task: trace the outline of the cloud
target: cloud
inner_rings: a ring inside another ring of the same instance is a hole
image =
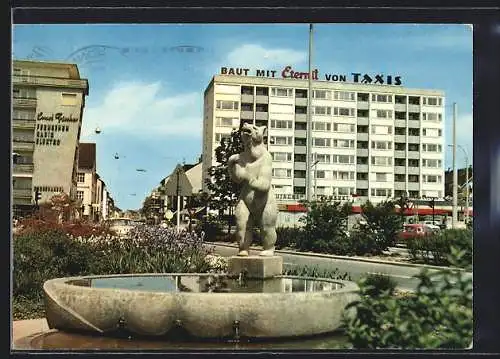
[[[169,96],[161,96],[163,85],[159,82],[152,83],[132,82],[123,82],[117,84],[104,94],[102,102],[96,106],[87,105],[84,111],[82,134],[83,139],[91,136],[97,126],[103,131],[112,131],[116,133],[128,134],[136,136],[148,137],[170,135],[201,136],[202,110],[202,94],[198,92],[181,93]]]
[[[244,44],[232,50],[227,56],[227,65],[257,69],[266,68],[271,68],[278,65],[291,65],[304,63],[307,59],[307,52],[284,48],[266,48],[257,44]]]

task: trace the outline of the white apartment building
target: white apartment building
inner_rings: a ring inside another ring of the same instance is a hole
[[[336,200],[352,200],[359,203],[369,200],[376,203],[386,199],[399,197],[405,194],[411,198],[431,197],[444,198],[444,93],[438,90],[412,89],[394,85],[387,85],[323,81],[314,80],[312,86],[312,133],[311,192],[313,196],[328,196]],[[306,197],[306,168],[308,80],[229,75],[215,75],[209,84],[204,95],[203,148],[203,189],[206,190],[205,182],[208,167],[217,164],[214,152],[222,138],[229,136],[233,128],[237,128],[244,122],[267,126],[268,131],[266,143],[273,158],[273,176],[272,183],[277,199],[283,203],[293,203]]]

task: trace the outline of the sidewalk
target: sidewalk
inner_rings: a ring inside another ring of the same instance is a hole
[[[16,341],[22,338],[38,333],[48,331],[49,329],[47,322],[45,318],[40,319],[22,320],[12,322],[12,348],[15,349],[14,345]]]

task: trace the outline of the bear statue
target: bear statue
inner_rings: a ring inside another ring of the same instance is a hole
[[[230,177],[234,182],[241,184],[241,190],[235,210],[236,226],[236,236],[239,243],[239,256],[248,256],[248,251],[252,241],[254,227],[259,226],[263,242],[263,251],[258,255],[265,256],[273,256],[276,242],[276,225],[278,210],[275,197],[271,186],[272,170],[272,158],[263,141],[267,126],[260,127],[245,123],[241,129],[241,137],[243,145],[243,152],[231,156],[228,160],[228,169]]]

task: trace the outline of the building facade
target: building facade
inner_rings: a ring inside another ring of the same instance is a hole
[[[376,203],[386,199],[407,196],[411,198],[431,197],[444,198],[444,92],[436,90],[411,89],[395,85],[382,85],[314,80],[312,84],[312,134],[311,189],[312,197],[325,196],[336,200],[362,203],[368,200]],[[205,181],[208,167],[216,164],[214,150],[219,145],[222,138],[229,137],[233,128],[237,128],[244,122],[267,127],[267,147],[273,158],[272,184],[277,200],[282,203],[294,203],[306,197],[306,176],[308,81],[301,79],[288,79],[231,75],[215,75],[209,84],[204,95],[203,146],[202,153],[203,190],[206,191]]]
[[[77,176],[77,198],[82,201],[82,214],[84,219],[91,220],[98,220],[98,206],[96,205],[97,201],[98,186],[98,176],[96,172],[96,143],[80,143],[79,146],[78,171]]]
[[[76,64],[13,60],[12,89],[13,87],[12,110],[12,148],[13,166],[12,171],[13,193],[13,215],[22,215],[30,212],[35,201],[35,190],[40,192],[42,202],[49,200],[51,196],[57,193],[64,192],[75,198],[76,194],[76,176],[78,152],[78,143],[80,136],[85,98],[88,94],[88,81],[80,77]]]

